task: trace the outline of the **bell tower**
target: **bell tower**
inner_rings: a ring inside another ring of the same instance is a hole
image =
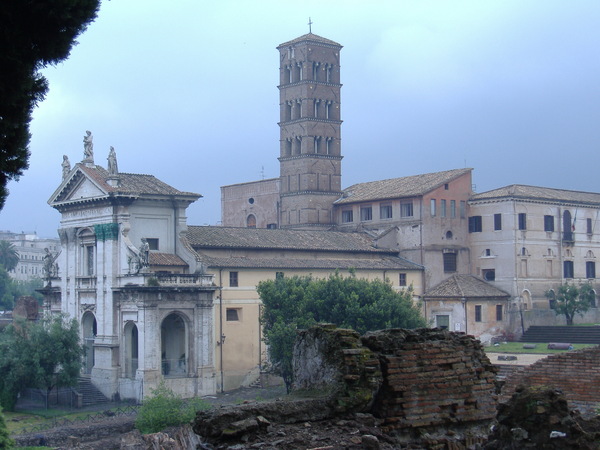
[[[320,229],[334,225],[333,202],[341,197],[341,116],[340,51],[343,47],[335,42],[309,33],[276,47],[280,54],[280,158],[280,227],[288,228]]]

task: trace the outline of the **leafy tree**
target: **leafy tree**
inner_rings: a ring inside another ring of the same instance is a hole
[[[77,320],[68,321],[64,316],[56,316],[36,323],[25,321],[19,321],[7,327],[0,335],[0,402],[5,409],[13,411],[19,392],[26,387],[35,387],[45,389],[48,393],[56,386],[68,386],[76,384],[81,368],[83,349],[79,341],[79,333]]]
[[[315,279],[311,277],[285,277],[274,280],[260,282],[257,289],[263,304],[261,320],[264,330],[264,339],[269,348],[269,355],[275,367],[283,378],[288,391],[293,381],[292,362],[293,346],[297,330],[307,328],[319,322],[333,323],[341,327],[354,329],[360,333],[385,328],[410,328],[425,327],[426,323],[413,301],[413,290],[396,292],[388,281],[359,279],[354,276],[344,277],[337,272],[325,279]]]
[[[551,290],[544,293],[549,300],[554,300],[553,307],[556,315],[565,315],[567,325],[573,325],[573,321],[576,314],[583,315],[591,306],[595,298],[595,294],[590,284],[583,284],[579,287],[573,284],[566,283],[558,288],[557,293]]]
[[[50,2],[43,0],[0,1],[0,21],[2,28],[0,35],[0,112],[0,210],[3,206],[8,192],[6,185],[11,179],[17,179],[28,167],[29,153],[28,146],[30,138],[29,125],[33,109],[44,97],[48,89],[48,82],[38,71],[48,65],[59,63],[68,57],[75,40],[95,18],[100,4],[100,0],[54,0]]]
[[[1,263],[8,272],[15,269],[19,261],[19,254],[15,247],[11,242],[4,240],[0,240],[0,265]]]
[[[152,396],[148,399],[145,399],[136,417],[135,426],[144,434],[159,432],[170,426],[177,426],[189,422],[195,418],[196,411],[206,409],[210,406],[200,398],[189,399],[185,400],[178,396],[161,381],[160,385],[155,389],[151,389]]]
[[[4,415],[2,414],[2,410],[0,407],[0,449],[7,449],[14,448],[15,443],[10,437],[6,424]]]
[[[0,263],[0,310],[12,310],[18,298],[22,296],[32,296],[37,299],[41,306],[44,296],[35,290],[43,287],[43,281],[39,278],[26,281],[20,281],[12,279],[10,276]]]

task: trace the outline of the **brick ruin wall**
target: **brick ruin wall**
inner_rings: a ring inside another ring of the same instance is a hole
[[[560,389],[571,406],[590,406],[595,407],[600,401],[600,392],[596,387],[600,385],[600,347],[593,347],[576,351],[552,355],[514,373],[509,376],[501,392],[500,401],[505,402],[513,395],[518,385],[535,386],[545,386]]]
[[[435,329],[421,329],[417,330],[391,329],[368,333],[362,337],[353,331],[322,325],[300,333],[294,351],[295,389],[321,389],[335,387],[339,408],[370,412],[384,420],[384,426],[387,430],[443,426],[451,424],[465,424],[490,420],[495,417],[497,404],[496,385],[496,370],[487,357],[480,342],[472,336]]]

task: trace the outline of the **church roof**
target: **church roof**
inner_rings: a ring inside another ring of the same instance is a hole
[[[359,252],[389,254],[397,254],[397,251],[375,248],[373,239],[365,233],[352,232],[318,231],[279,229],[251,228],[243,228],[212,226],[189,226],[187,236],[189,242],[196,250],[204,248],[219,249],[228,249],[287,250],[298,250],[328,252]]]
[[[490,284],[484,280],[472,275],[464,275],[456,274],[446,279],[423,294],[423,299],[449,298],[467,299],[474,298],[483,299],[487,298],[491,299],[506,298],[511,297],[508,293]]]
[[[277,47],[278,49],[282,47],[288,46],[302,42],[308,41],[309,42],[313,42],[317,43],[337,46],[342,47],[339,43],[322,37],[312,33],[308,33],[292,40],[285,42],[281,44]]]
[[[474,201],[516,199],[535,201],[569,203],[584,204],[597,206],[600,205],[600,193],[585,192],[524,185],[519,185],[515,184],[473,195],[470,200]]]
[[[265,258],[243,257],[214,257],[201,255],[201,259],[208,267],[219,268],[239,268],[268,269],[314,269],[333,270],[337,269],[344,270],[350,269],[363,270],[423,270],[423,267],[419,265],[399,257],[386,256],[374,258],[332,259],[320,258],[316,259],[300,258]]]
[[[438,172],[370,182],[356,184],[344,189],[343,197],[335,201],[335,205],[368,201],[421,196],[473,170],[470,168],[464,168]]]
[[[187,263],[180,257],[178,255],[167,253],[151,251],[149,254],[149,262],[151,266],[187,266]]]

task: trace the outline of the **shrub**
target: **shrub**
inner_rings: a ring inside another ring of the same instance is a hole
[[[14,441],[10,437],[6,424],[4,416],[0,407],[0,449],[9,449],[14,448]]]
[[[156,389],[151,389],[152,396],[144,401],[138,412],[135,424],[136,428],[143,434],[153,433],[161,431],[168,427],[181,425],[185,423],[189,423],[195,416],[196,411],[209,408],[209,404],[203,400],[199,398],[188,399],[184,400],[165,385],[163,380]]]

